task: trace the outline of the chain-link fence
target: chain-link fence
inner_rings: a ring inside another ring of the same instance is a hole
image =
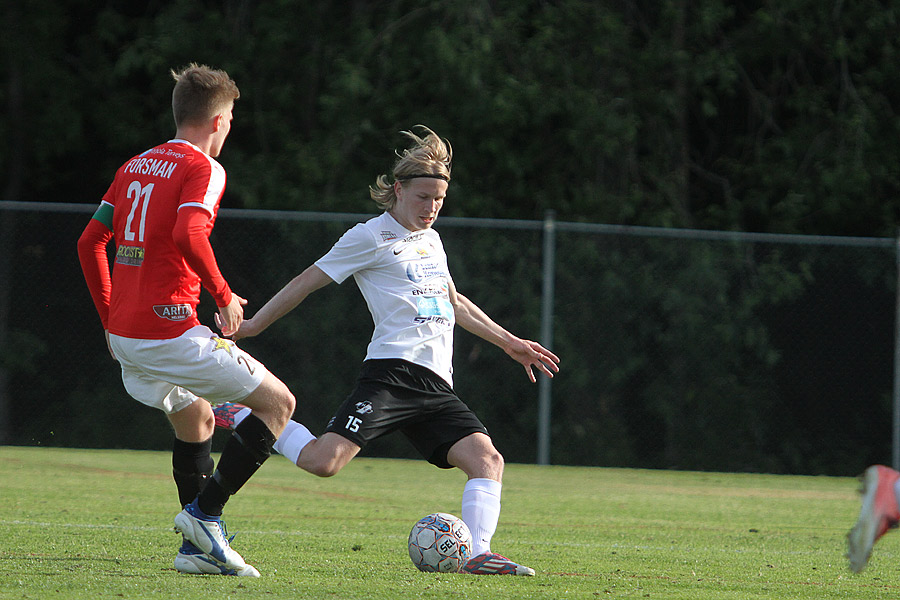
[[[504,352],[458,328],[455,347],[456,389],[488,427],[509,462],[534,462],[540,454],[555,464],[853,475],[869,463],[891,461],[896,275],[894,240],[882,238],[822,238],[634,228],[555,222],[440,218],[438,223],[457,287],[511,332],[534,340],[551,336],[563,370],[542,392]],[[0,203],[0,444],[169,449],[172,438],[165,418],[126,396],[78,266],[75,243],[95,206],[26,204]],[[299,401],[295,417],[319,432],[353,385],[371,333],[371,318],[353,281],[323,288],[260,336],[240,343],[289,385]],[[290,279],[326,252],[346,229],[366,215],[261,212],[222,210],[212,240],[221,269],[236,293],[247,298],[249,316]],[[363,451],[366,455],[416,457],[403,437],[387,437]],[[212,302],[204,292],[200,319],[212,325]],[[546,448],[541,449],[540,431],[546,433]]]

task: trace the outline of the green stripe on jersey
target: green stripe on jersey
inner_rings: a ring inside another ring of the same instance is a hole
[[[113,229],[112,221],[114,209],[111,205],[102,202],[101,204],[94,214],[92,218],[97,220],[111,230]]]

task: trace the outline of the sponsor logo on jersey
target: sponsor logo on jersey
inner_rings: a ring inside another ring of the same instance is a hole
[[[190,304],[177,304],[173,305],[154,305],[153,308],[154,312],[158,317],[177,322],[189,319],[193,314],[193,310]]]
[[[418,316],[413,319],[413,321],[418,324],[433,323],[437,325],[446,326],[452,325],[452,322],[447,318],[439,316]]]
[[[163,154],[175,158],[183,158],[188,156],[184,153],[177,152],[170,148],[163,148],[157,147],[149,150],[141,155],[156,154]]]
[[[396,239],[400,236],[397,236],[394,232],[386,230],[380,232],[381,237],[383,241],[387,241]]]
[[[429,257],[430,253],[427,248],[420,247],[416,247],[415,251],[420,259]],[[400,255],[406,248],[399,244],[392,249],[394,256]]]
[[[217,336],[211,336],[211,340],[215,342],[215,346],[212,350],[212,352],[219,350],[223,350],[231,356],[233,356],[232,347],[234,346],[234,342],[230,340],[224,339]]]
[[[410,262],[407,267],[407,276],[409,280],[418,283],[436,277],[445,277],[448,275],[442,265],[437,262]]]
[[[442,279],[436,283],[426,283],[420,288],[413,289],[412,296],[438,297],[448,296],[449,292],[449,286],[446,280]]]
[[[418,316],[414,318],[414,322],[420,324],[429,323],[433,323],[439,326],[453,326],[454,311],[453,307],[449,300],[445,297],[423,297],[421,296],[416,298]]]
[[[144,259],[145,251],[143,247],[135,246],[120,245],[117,249],[115,263],[119,264],[135,266],[141,266]]]

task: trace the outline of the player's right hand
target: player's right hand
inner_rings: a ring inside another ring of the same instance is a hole
[[[232,292],[232,297],[228,305],[219,308],[219,312],[215,316],[216,324],[219,328],[223,336],[229,337],[235,334],[238,330],[243,320],[243,306],[247,304],[247,300]]]

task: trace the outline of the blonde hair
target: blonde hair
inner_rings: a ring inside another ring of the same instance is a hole
[[[396,153],[398,158],[392,170],[393,180],[402,182],[413,178],[426,177],[442,179],[449,182],[451,169],[452,149],[449,142],[442,139],[425,125],[416,125],[425,136],[421,137],[410,131],[402,131],[401,134],[410,139],[414,143],[407,149]],[[371,197],[381,209],[390,211],[398,201],[394,189],[394,182],[388,182],[388,175],[380,175],[369,189]]]
[[[185,125],[198,125],[218,114],[241,95],[236,84],[225,71],[213,69],[207,66],[192,63],[180,71],[171,70],[170,73],[176,82],[172,96],[172,106],[176,128]]]

